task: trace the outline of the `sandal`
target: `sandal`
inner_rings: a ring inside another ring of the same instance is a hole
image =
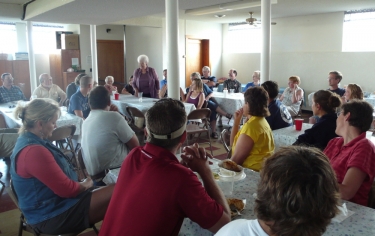
[[[211,137],[211,138],[218,139],[218,134],[216,132],[212,132]]]

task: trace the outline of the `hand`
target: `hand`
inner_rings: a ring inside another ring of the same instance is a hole
[[[85,179],[80,183],[82,187],[83,186],[84,187],[84,191],[92,187],[93,185],[93,179],[92,181],[91,177],[89,177]]]
[[[242,118],[244,114],[243,113],[243,108],[241,108],[235,112],[234,115],[234,120],[236,121],[240,121]]]
[[[205,171],[207,171],[207,167],[209,169],[208,157],[212,159],[212,156],[208,153],[206,153],[204,148],[200,147],[196,142],[194,145],[185,147],[182,154],[181,155],[182,160],[184,165],[188,167],[192,170],[199,173]]]

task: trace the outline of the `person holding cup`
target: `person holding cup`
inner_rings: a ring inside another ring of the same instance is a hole
[[[105,78],[105,82],[106,84],[104,86],[110,93],[114,91],[115,92],[117,92],[117,87],[115,86],[113,86],[114,81],[114,77],[112,76],[108,76]]]
[[[336,109],[341,106],[341,100],[338,95],[327,90],[320,90],[313,94],[313,99],[312,108],[313,114],[319,117],[319,121],[313,125],[311,129],[307,129],[302,135],[298,136],[297,141],[292,145],[306,145],[316,147],[322,150],[326,147],[329,141],[337,136],[335,132],[336,128],[336,124],[337,114],[335,113]]]

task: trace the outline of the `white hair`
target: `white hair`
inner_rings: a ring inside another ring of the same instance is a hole
[[[49,77],[47,78],[51,78],[49,74],[45,73],[41,74],[39,77],[39,81],[41,85],[44,81],[44,77],[45,75]]]
[[[112,78],[113,83],[114,81],[114,77],[112,76],[107,76],[105,79],[106,84],[107,83],[109,78]]]
[[[202,69],[202,71],[209,71],[210,73],[210,67],[206,66],[205,65]]]
[[[137,59],[138,63],[145,62],[147,65],[149,61],[149,59],[147,55],[146,55],[139,55]]]

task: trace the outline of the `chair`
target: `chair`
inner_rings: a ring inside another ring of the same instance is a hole
[[[79,149],[78,152],[77,156],[79,167],[79,169],[81,172],[79,176],[80,179],[85,178],[87,178],[88,174],[86,170],[86,168],[84,162],[82,153],[82,149]],[[91,176],[90,177],[94,180],[96,180],[104,178],[108,172],[108,170],[105,170],[95,175]]]
[[[71,156],[70,159],[73,164],[77,167],[78,167],[78,162],[77,164],[75,150],[72,140],[72,137],[74,134],[76,130],[76,126],[74,125],[68,125],[66,126],[62,126],[57,128],[53,131],[52,136],[48,138],[50,142],[55,142],[57,147],[60,148],[61,151],[68,156],[72,155]]]
[[[204,102],[202,106],[202,108],[207,108],[208,104],[207,100],[204,100]]]
[[[195,124],[191,122],[190,121],[186,128],[187,136],[187,145],[189,145],[189,136],[192,136],[196,134],[206,133],[209,140],[209,142],[205,142],[203,143],[208,143],[210,147],[211,155],[213,155],[212,146],[211,144],[210,133],[209,119],[211,112],[208,108],[204,108],[202,109],[198,109],[191,111],[187,117],[188,122],[189,121],[194,120],[202,120],[203,126],[198,125],[200,124]]]
[[[299,111],[298,111],[297,115],[294,116],[294,118],[301,117],[302,115],[302,108],[304,103],[304,99],[302,97],[301,102],[301,103],[299,107]]]
[[[0,128],[7,128],[7,127],[4,115],[2,114],[0,114]]]
[[[231,135],[229,131],[230,130],[224,129],[223,129],[221,133],[220,138],[227,153],[231,150],[230,145],[230,135]]]
[[[143,113],[138,109],[134,107],[128,106],[127,105],[126,110],[130,117],[130,120],[129,125],[136,134],[137,132],[137,136],[140,135],[144,138],[138,138],[140,142],[140,145],[144,145],[145,141],[144,129],[145,125],[143,121],[143,124],[142,127],[137,126],[136,123],[136,118],[140,118],[144,121],[145,119],[145,117]]]
[[[10,180],[10,186],[8,189],[8,193],[17,207],[20,211],[21,212],[19,228],[18,236],[22,236],[23,231],[25,231],[31,233],[36,236],[53,236],[49,234],[40,234],[33,229],[32,226],[27,223],[27,221],[18,205],[18,198],[13,185],[12,180]],[[81,233],[82,232],[75,232],[73,233],[63,234],[59,234],[59,236],[75,236]],[[92,227],[96,234],[98,234],[98,231],[94,224]]]

